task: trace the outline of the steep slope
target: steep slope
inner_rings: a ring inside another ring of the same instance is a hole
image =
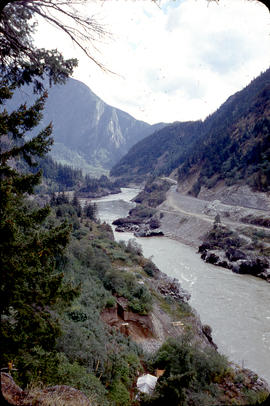
[[[134,145],[127,154],[111,169],[111,175],[116,177],[120,176],[125,181],[135,181],[139,182],[143,181],[146,175],[156,175],[163,174],[168,175],[175,167],[184,162],[188,152],[201,136],[202,122],[198,122],[174,123],[165,127]]]
[[[218,110],[203,122],[175,123],[164,128],[135,145],[129,152],[111,171],[111,175],[130,180],[141,180],[141,175],[168,175],[174,171],[180,183],[190,178],[191,191],[194,195],[198,194],[202,185],[211,188],[220,180],[225,180],[226,184],[247,183],[258,190],[268,191],[270,184],[270,89],[270,68],[243,90],[230,97]]]
[[[197,195],[203,185],[209,188],[214,187],[219,181],[224,181],[227,186],[235,184],[246,184],[259,191],[268,191],[270,186],[270,68],[244,89],[233,96],[214,114],[205,121],[204,136],[196,150],[190,150],[189,156],[178,170],[178,178],[180,182],[197,171],[198,177],[192,188],[192,192]]]
[[[91,171],[91,167],[96,167],[108,169],[120,159],[134,144],[153,132],[157,128],[162,128],[162,124],[152,126],[142,121],[138,121],[128,114],[116,108],[109,106],[93,93],[86,85],[79,81],[70,78],[65,85],[52,86],[49,90],[43,118],[40,128],[42,128],[50,122],[53,121],[55,144],[52,151],[52,155],[54,159],[62,163],[71,165],[78,168],[82,168],[87,172]],[[7,108],[11,109],[21,103],[27,102],[28,105],[33,102],[34,98],[31,91],[25,88],[18,90]]]

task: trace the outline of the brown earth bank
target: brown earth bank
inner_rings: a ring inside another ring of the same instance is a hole
[[[218,349],[212,339],[210,326],[202,326],[198,315],[187,303],[190,297],[189,293],[182,289],[177,279],[171,278],[156,268],[152,278],[145,277],[140,280],[140,284],[146,284],[150,289],[153,300],[152,310],[146,315],[139,314],[131,311],[128,306],[128,300],[123,297],[115,297],[116,302],[115,306],[103,310],[101,314],[102,320],[109,326],[118,330],[127,336],[131,337],[133,341],[137,342],[147,352],[154,352],[160,347],[167,338],[172,337],[176,338],[185,333],[187,328],[194,330],[194,337],[202,347],[209,346]],[[174,308],[175,313],[166,304],[170,299],[175,302]],[[182,311],[176,310],[178,306],[182,307]]]
[[[191,323],[193,330],[196,330],[195,337],[197,342],[204,347],[207,346],[211,346],[216,349],[218,349],[212,338],[211,333],[211,328],[208,326],[203,326],[200,321],[198,316],[194,312],[187,317],[185,317],[185,322],[181,319],[177,321],[162,309],[158,303],[154,303],[152,310],[148,315],[140,315],[127,310],[123,310],[124,298],[118,298],[116,306],[113,308],[104,310],[101,315],[103,321],[113,328],[117,329],[123,334],[130,337],[132,340],[141,345],[144,351],[152,353],[156,351],[163,343],[167,339],[170,337],[176,338],[185,333],[187,328],[190,328]]]

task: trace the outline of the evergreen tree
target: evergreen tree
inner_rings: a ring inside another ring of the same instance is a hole
[[[84,213],[86,217],[92,220],[96,220],[97,211],[97,207],[96,203],[92,203],[94,204],[88,203],[90,204],[85,205],[84,209]]]
[[[75,192],[71,203],[72,205],[75,209],[78,217],[81,217],[82,215],[82,208],[80,202],[76,193]]]
[[[25,376],[26,360],[37,354],[37,348],[49,353],[54,349],[56,339],[60,332],[55,310],[68,302],[75,296],[75,290],[63,283],[63,274],[57,271],[56,265],[69,239],[69,227],[64,223],[57,226],[51,226],[45,223],[50,210],[48,206],[42,207],[37,207],[26,198],[40,181],[41,173],[19,173],[18,164],[22,159],[31,167],[35,165],[35,158],[44,156],[52,143],[51,133],[52,129],[50,125],[34,137],[25,141],[25,135],[37,125],[41,118],[45,100],[47,94],[43,94],[34,105],[27,109],[25,105],[20,106],[18,110],[9,114],[4,109],[0,114],[0,258],[1,280],[0,292],[1,298],[0,308],[1,320],[1,367],[6,366],[9,361],[15,361],[19,369],[19,374]],[[12,91],[3,81],[0,96],[0,104],[4,104],[5,100],[12,96]]]

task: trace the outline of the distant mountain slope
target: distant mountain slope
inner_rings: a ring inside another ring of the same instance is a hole
[[[270,68],[263,74],[257,78],[247,87],[234,95],[214,114],[205,121],[204,136],[196,150],[190,150],[189,155],[183,164],[178,169],[178,176],[179,180],[186,178],[197,170],[198,178],[193,186],[192,191],[196,196],[202,186],[212,187],[222,180],[228,185],[237,184],[247,184],[257,190],[262,191],[270,191]]]
[[[86,85],[79,81],[70,78],[65,85],[52,86],[49,90],[48,99],[46,103],[43,120],[40,126],[41,128],[53,121],[53,132],[55,143],[52,152],[52,156],[61,163],[70,164],[75,167],[82,168],[88,171],[93,167],[109,169],[137,142],[157,129],[165,125],[161,124],[152,126],[142,121],[138,121],[128,114],[116,108],[109,106],[93,93]],[[23,88],[16,92],[10,104],[9,108],[27,101],[28,104],[32,103],[34,99],[31,89]]]
[[[238,183],[247,183],[259,190],[269,190],[270,186],[270,69],[268,69],[243,90],[230,97],[217,111],[202,122],[175,123],[164,128],[133,146],[127,155],[122,158],[111,170],[111,175],[123,178],[125,180],[140,180],[147,175],[169,175],[174,171],[180,182],[193,175],[194,180],[191,192],[196,195],[202,185],[213,187],[219,181],[224,179],[227,184]]]
[[[141,182],[145,177],[145,175],[157,175],[161,174],[168,175],[180,164],[185,161],[187,155],[191,148],[198,140],[201,136],[202,128],[202,121],[195,122],[174,123],[147,137],[132,147],[128,153],[112,168],[111,173],[112,176],[120,177],[126,180]]]

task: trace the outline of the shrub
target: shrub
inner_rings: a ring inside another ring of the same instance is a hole
[[[130,239],[126,245],[125,246],[126,251],[134,255],[142,256],[142,248],[140,244],[139,245],[135,239]]]
[[[136,277],[132,274],[121,270],[111,270],[106,273],[104,279],[104,284],[105,288],[109,290],[114,294],[125,297],[128,301],[129,306],[132,311],[142,314],[147,314],[151,310],[152,298],[149,291],[145,286],[140,284],[136,281]]]
[[[156,210],[152,208],[141,205],[137,205],[137,206],[129,211],[129,215],[133,217],[138,217],[143,219],[152,217],[155,214]]]
[[[61,356],[62,360],[59,364],[59,383],[64,382],[69,385],[83,391],[91,400],[93,404],[102,406],[109,405],[109,403],[106,399],[107,391],[98,378],[92,373],[87,372],[86,368],[76,362],[70,363],[62,353]]]
[[[106,308],[110,308],[115,307],[116,303],[116,301],[114,297],[112,296],[108,298],[105,306]]]
[[[154,263],[150,260],[149,260],[143,265],[143,269],[148,276],[153,277],[158,270],[158,269]]]
[[[124,384],[119,380],[114,382],[109,391],[109,398],[113,403],[113,405],[118,406],[129,406],[130,404],[130,396],[128,391]]]
[[[176,339],[172,338],[165,342],[156,353],[150,362],[151,368],[165,369],[165,373],[160,380],[151,399],[146,400],[142,405],[153,405],[157,406],[165,404],[176,405],[182,404],[185,400],[187,389],[192,398],[194,393],[199,394],[205,390],[212,396],[216,396],[217,387],[214,383],[220,381],[228,372],[229,365],[226,357],[219,354],[212,348],[201,349],[190,343],[192,338],[190,333]]]

